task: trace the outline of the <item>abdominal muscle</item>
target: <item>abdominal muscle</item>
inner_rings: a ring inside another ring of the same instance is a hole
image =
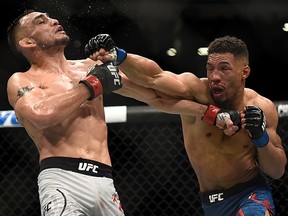
[[[49,128],[43,129],[37,129],[30,123],[26,121],[25,127],[38,149],[39,153],[39,161],[49,157],[65,157],[82,158],[97,161],[111,166],[110,156],[108,151],[107,134],[107,125],[105,121],[104,109],[99,106],[97,111],[95,111],[95,106],[92,111],[90,106],[75,111],[73,115],[59,124]]]
[[[239,183],[249,181],[260,172],[255,160],[255,148],[249,139],[246,132],[242,130],[230,137],[223,134],[223,132],[217,128],[203,123],[201,119],[190,121],[191,119],[182,118],[182,123],[185,148],[189,159],[198,179],[200,190],[201,192],[225,189],[229,188]]]

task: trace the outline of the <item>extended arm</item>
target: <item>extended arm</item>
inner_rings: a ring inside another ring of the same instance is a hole
[[[212,125],[216,125],[219,129],[223,129],[224,134],[230,136],[234,134],[240,130],[241,126],[240,117],[240,113],[233,110],[229,110],[221,109],[215,106],[211,105],[206,105],[195,102],[190,100],[184,99],[180,99],[176,97],[169,96],[163,93],[151,88],[147,88],[139,85],[133,82],[126,77],[126,75],[120,72],[122,78],[122,82],[124,87],[114,92],[124,96],[133,98],[142,102],[146,103],[150,106],[155,108],[161,111],[173,114],[189,115],[193,115],[202,118],[205,123]]]
[[[203,117],[203,121],[212,125],[216,125],[216,119],[222,122],[221,127],[217,124],[219,128],[233,128],[234,132],[229,134],[231,135],[235,133],[235,128],[240,130],[240,120],[238,111],[228,110],[222,110],[217,107],[210,105],[208,106],[199,104],[190,100],[200,101],[204,104],[208,104],[207,93],[207,85],[200,79],[191,73],[175,74],[167,71],[163,71],[156,62],[141,56],[133,54],[128,54],[122,49],[116,47],[110,35],[104,34],[100,34],[95,37],[91,38],[85,48],[86,55],[94,60],[100,60],[104,62],[111,61],[121,69],[119,74],[124,73],[120,76],[127,78],[126,85],[124,81],[124,88],[116,92],[125,96],[134,98],[143,102],[162,111],[184,115],[200,115]],[[140,89],[142,87],[145,92],[151,91],[152,97],[146,97]],[[135,85],[131,84],[132,81]],[[129,88],[129,83],[131,87]]]
[[[203,103],[207,102],[203,96],[206,91],[206,87],[203,81],[190,72],[180,74],[176,74],[171,72],[162,70],[156,62],[152,60],[139,55],[129,53],[128,55],[124,50],[119,48],[114,45],[114,42],[110,36],[106,34],[101,34],[89,40],[89,41],[85,48],[87,56],[94,60],[100,60],[104,62],[109,61],[113,61],[119,68],[130,80],[139,85],[157,90],[167,95],[179,98],[200,101]]]

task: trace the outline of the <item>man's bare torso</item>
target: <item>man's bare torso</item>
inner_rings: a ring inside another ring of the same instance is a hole
[[[40,157],[40,161],[45,158],[55,156],[78,157],[94,160],[110,165],[111,163],[107,147],[107,126],[105,120],[102,95],[91,101],[86,101],[75,110],[70,116],[59,123],[47,128],[38,128],[29,121],[29,119],[25,119],[20,112],[16,113],[19,122],[25,126],[25,128],[35,143],[39,151]],[[91,61],[69,61],[69,70],[56,72],[52,71],[36,71],[31,69],[25,73],[19,74],[19,76],[30,80],[31,84],[28,88],[40,88],[44,90],[44,97],[48,97],[57,94],[62,93],[72,88],[78,84],[80,79],[86,76],[88,67]],[[29,97],[33,90],[25,95],[22,97]],[[57,101],[52,102],[57,104]]]
[[[215,127],[205,123],[198,117],[181,115],[184,143],[187,154],[193,168],[197,176],[201,192],[212,190],[223,189],[229,188],[238,183],[247,181],[249,180],[259,173],[259,169],[256,164],[255,157],[256,148],[255,147],[248,136],[247,132],[242,129],[236,134],[232,136],[226,136],[223,131]]]

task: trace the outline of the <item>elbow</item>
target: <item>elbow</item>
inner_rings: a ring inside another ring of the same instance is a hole
[[[31,105],[22,104],[21,106],[15,106],[14,110],[17,115],[21,119],[21,123],[26,121],[33,125],[35,127],[39,129],[43,129],[48,128],[57,124],[63,120],[63,117],[61,113],[57,111],[55,107],[49,106],[43,103],[38,103],[31,106]]]
[[[278,179],[282,177],[285,173],[286,172],[287,160],[285,160],[285,164],[284,162],[283,167],[280,171],[278,176],[276,176],[276,179]]]
[[[30,121],[33,125],[39,129],[43,129],[48,128],[57,124],[55,112],[36,112],[34,111],[31,116]]]
[[[287,160],[286,155],[284,159],[283,157],[283,164],[280,166],[279,167],[278,175],[276,175],[274,179],[278,179],[282,177],[285,173],[286,172]]]
[[[270,175],[271,178],[275,180],[279,179],[284,175],[285,171],[285,169],[283,172],[279,172],[274,174],[275,175]]]
[[[284,165],[280,167],[272,172],[267,173],[267,175],[271,178],[276,180],[279,179],[285,174],[286,170],[286,166]]]

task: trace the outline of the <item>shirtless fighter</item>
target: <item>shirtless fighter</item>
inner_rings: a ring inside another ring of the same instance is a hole
[[[112,174],[112,166],[107,143],[107,127],[105,119],[102,94],[107,94],[117,90],[121,91],[134,98],[171,112],[181,109],[184,113],[202,116],[206,112],[206,117],[213,126],[216,122],[217,113],[222,117],[217,119],[227,118],[221,126],[228,135],[238,128],[227,116],[227,112],[217,109],[213,112],[204,105],[185,100],[175,99],[167,96],[164,100],[158,97],[155,90],[136,85],[128,80],[124,80],[126,88],[122,88],[121,78],[118,74],[118,68],[109,63],[103,63],[99,60],[94,61],[88,58],[79,60],[66,60],[64,50],[70,39],[57,19],[52,18],[46,13],[35,11],[25,11],[8,27],[8,41],[12,51],[25,57],[30,64],[30,68],[24,72],[16,72],[9,78],[7,86],[8,99],[15,112],[18,120],[33,140],[39,151],[40,172],[38,177],[39,195],[42,215],[72,216],[76,215],[123,216],[124,214],[117,192],[114,186]],[[229,113],[233,116],[235,124],[239,123],[239,112],[230,110]],[[230,122],[231,127],[225,127],[225,121]]]
[[[278,113],[273,102],[250,88],[245,87],[245,82],[250,73],[248,50],[245,43],[236,37],[226,36],[218,38],[211,42],[208,48],[208,57],[206,65],[207,77],[199,78],[192,73],[175,74],[161,69],[154,61],[141,56],[129,53],[115,46],[113,39],[108,34],[101,34],[92,38],[86,46],[87,56],[94,60],[113,61],[126,76],[132,81],[147,88],[151,88],[171,97],[191,100],[210,105],[214,105],[223,109],[236,110],[242,113],[242,129],[233,136],[226,136],[220,130],[203,122],[201,117],[183,114],[180,110],[183,130],[184,143],[188,157],[197,176],[200,188],[200,195],[205,216],[232,216],[237,215],[242,216],[247,215],[260,216],[275,215],[275,208],[270,187],[267,176],[274,179],[280,178],[284,173],[287,160],[280,138],[276,131],[278,123]]]

